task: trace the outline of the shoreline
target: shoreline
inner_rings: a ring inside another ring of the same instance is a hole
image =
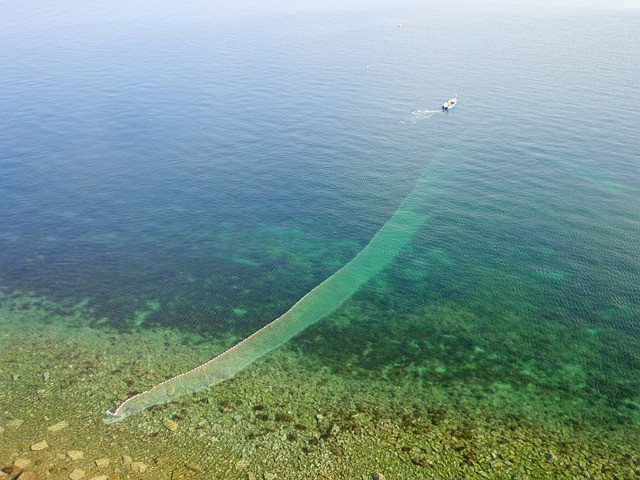
[[[509,408],[499,394],[477,399],[478,393],[461,385],[445,387],[412,381],[395,382],[340,376],[289,344],[261,359],[230,380],[211,389],[144,412],[115,425],[102,425],[102,415],[126,388],[136,389],[208,357],[218,348],[171,329],[124,333],[87,327],[88,319],[81,314],[61,316],[42,306],[28,306],[15,311],[6,300],[0,304],[1,391],[5,392],[0,415],[0,469],[8,479],[20,471],[34,472],[38,477],[112,480],[118,478],[216,478],[239,479],[334,478],[372,478],[378,472],[386,478],[556,478],[580,476],[603,478],[613,475],[625,478],[640,474],[640,459],[633,445],[638,432],[623,425],[600,426],[562,422],[562,407],[544,423],[535,421],[536,410],[541,419],[553,412],[554,402],[525,405],[523,401],[543,401],[541,396],[512,396]]]

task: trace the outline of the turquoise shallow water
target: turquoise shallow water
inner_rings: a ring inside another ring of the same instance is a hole
[[[535,388],[566,401],[583,402],[576,419],[637,425],[640,406],[640,300],[639,145],[640,104],[637,84],[639,10],[596,7],[497,10],[487,5],[457,11],[456,28],[442,29],[440,22],[451,10],[422,6],[398,10],[381,2],[370,8],[275,9],[247,10],[164,3],[151,10],[139,2],[92,8],[70,1],[56,8],[33,1],[30,15],[8,3],[0,7],[8,27],[0,32],[2,75],[0,81],[0,284],[5,292],[31,292],[62,302],[87,302],[101,326],[127,331],[166,326],[216,337],[244,337],[274,319],[357,254],[390,217],[435,157],[444,165],[424,208],[428,220],[399,258],[333,315],[293,341],[294,349],[344,375],[406,379],[440,385]],[[432,112],[456,91],[460,105],[447,114]]]

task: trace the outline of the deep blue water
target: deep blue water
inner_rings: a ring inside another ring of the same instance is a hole
[[[487,317],[495,314],[488,305],[529,316],[530,321],[609,329],[637,340],[640,335],[640,170],[638,66],[640,62],[640,11],[636,8],[542,6],[518,9],[477,5],[460,9],[418,4],[400,9],[387,4],[287,8],[212,6],[190,3],[113,2],[100,6],[71,1],[60,4],[4,2],[0,7],[0,247],[0,285],[7,292],[18,290],[76,303],[84,299],[111,326],[131,328],[136,313],[155,301],[160,305],[138,328],[162,324],[214,334],[231,328],[245,334],[275,318],[361,250],[393,212],[434,158],[448,159],[449,172],[436,186],[429,220],[410,249],[386,272],[387,287],[373,286],[356,299],[364,306],[390,301],[397,316],[436,301],[454,302]],[[640,365],[637,351],[616,355],[611,364]],[[448,114],[432,113],[455,92],[460,105]],[[623,398],[638,398],[635,382]]]

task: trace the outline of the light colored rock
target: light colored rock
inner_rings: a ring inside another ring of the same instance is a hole
[[[372,479],[375,480],[385,480],[385,475],[379,472],[376,472],[372,474]]]
[[[135,472],[139,473],[143,473],[148,469],[147,465],[142,462],[134,462],[132,463],[131,464],[131,469]]]
[[[103,458],[95,460],[96,467],[99,469],[104,469],[109,467],[110,461],[108,458]]]
[[[162,421],[163,424],[168,430],[173,431],[177,430],[178,426],[178,424],[174,421],[170,419],[166,418],[165,417]]]
[[[85,476],[86,474],[84,470],[79,468],[75,468],[69,475],[69,479],[72,480],[82,480]]]
[[[123,455],[122,460],[123,458],[123,464],[125,465],[129,465],[133,462],[133,458],[131,456],[127,455]]]
[[[84,459],[84,452],[80,451],[69,451],[68,450],[67,455],[72,461],[76,461]]]
[[[16,428],[21,426],[23,422],[23,420],[19,419],[15,419],[8,422],[7,422],[6,426],[12,428]]]
[[[41,451],[49,448],[49,446],[45,439],[43,441],[35,443],[30,447],[32,451]]]
[[[19,475],[18,480],[36,480],[36,473],[34,472],[28,471],[24,471]]]
[[[31,460],[26,458],[19,458],[14,461],[13,465],[18,468],[24,470],[31,462]]]
[[[191,463],[186,465],[185,465],[187,469],[195,473],[199,474],[204,472],[203,468],[198,465]]]
[[[66,421],[62,421],[58,423],[50,426],[49,425],[48,430],[51,432],[56,432],[68,427],[68,422]]]
[[[97,475],[99,476],[95,476],[88,480],[108,480],[109,478],[109,476],[107,475]]]
[[[5,430],[5,428],[1,426],[0,427],[0,435],[4,434]]]

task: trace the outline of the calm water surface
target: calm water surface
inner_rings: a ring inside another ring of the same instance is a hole
[[[528,384],[579,396],[602,395],[625,422],[637,423],[640,404],[640,288],[640,179],[638,66],[640,62],[640,9],[607,7],[471,8],[364,6],[290,9],[211,7],[195,3],[112,3],[95,7],[72,1],[54,7],[43,1],[0,5],[0,206],[0,284],[4,292],[29,292],[63,302],[86,302],[103,324],[125,331],[163,325],[215,336],[230,332],[242,337],[271,321],[360,251],[435,161],[446,174],[434,184],[428,222],[394,264],[354,297],[348,307],[294,342],[298,349],[339,371],[347,362],[366,376],[417,366],[431,381]],[[435,111],[455,92],[460,105],[446,115]],[[372,345],[382,353],[372,356],[359,355]],[[472,353],[494,351],[493,359],[483,359]]]

